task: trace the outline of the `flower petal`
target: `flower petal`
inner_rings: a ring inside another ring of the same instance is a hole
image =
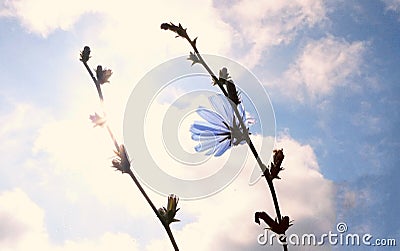
[[[224,120],[224,118],[217,113],[213,111],[209,110],[208,109],[203,107],[199,107],[199,108],[197,111],[198,114],[204,119],[210,123],[216,125],[222,125]]]
[[[239,106],[238,104],[238,109],[240,116],[241,114],[241,118],[245,123],[246,121],[246,115],[244,107],[241,103]],[[236,118],[237,123],[239,124],[239,120],[240,119]]]
[[[197,121],[191,126],[190,131],[191,132],[195,134],[199,134],[206,133],[204,134],[210,133],[210,132],[215,134],[216,135],[223,133],[229,133],[230,131],[225,125],[217,126],[218,125],[209,124],[204,122],[198,121]]]
[[[220,156],[227,150],[231,147],[230,141],[228,140],[226,140],[224,141],[218,145],[218,149],[215,154],[216,157]]]
[[[222,141],[231,134],[228,133],[225,133],[221,134],[217,134],[219,135],[211,134],[193,134],[191,138],[196,141],[205,141],[214,140],[218,142],[222,142]]]
[[[211,148],[213,150],[215,149],[217,144],[219,144],[220,143],[216,140],[210,140],[208,141],[201,141],[196,147],[195,145],[195,149],[198,153],[199,152],[205,151]]]
[[[191,138],[199,142],[195,149],[198,152],[205,152],[206,155],[214,154],[216,157],[220,156],[227,151],[230,147],[245,143],[242,133],[243,133],[243,128],[241,127],[239,119],[242,119],[246,127],[249,124],[246,117],[246,113],[242,104],[236,105],[226,97],[220,94],[212,96],[208,98],[212,106],[215,111],[213,111],[204,107],[199,107],[196,112],[206,121],[197,121],[191,126],[190,131],[192,134]],[[238,108],[240,118],[237,117],[234,110],[234,106]]]
[[[223,117],[225,122],[232,123],[233,119],[233,116],[234,112],[229,100],[223,95],[219,94],[209,97],[210,102],[215,110],[219,115]]]

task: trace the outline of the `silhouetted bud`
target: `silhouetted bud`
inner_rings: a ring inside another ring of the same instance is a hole
[[[85,46],[83,50],[80,54],[80,61],[84,62],[85,63],[89,60],[90,56],[90,47],[86,46]]]
[[[273,163],[271,163],[270,174],[270,178],[272,179],[277,178],[275,179],[280,179],[280,177],[278,175],[280,171],[284,170],[281,166],[282,163],[284,158],[283,149],[279,149],[281,150],[274,150]]]
[[[170,25],[173,23],[170,24],[166,23],[162,23],[160,28],[166,30],[172,30],[173,25]]]
[[[168,197],[168,199],[167,208],[163,207],[158,209],[158,213],[159,212],[162,219],[167,225],[171,224],[173,222],[177,222],[181,220],[175,219],[176,212],[180,209],[178,208],[177,210],[177,206],[179,199],[176,195],[172,194],[171,193]]]
[[[229,99],[236,105],[240,104],[241,102],[239,96],[239,94],[234,83],[229,75],[228,71],[226,67],[223,67],[219,72],[219,81],[221,84],[226,86],[226,88],[228,95]]]
[[[96,74],[97,80],[99,84],[109,83],[109,78],[111,77],[112,73],[111,69],[103,69],[101,65],[98,65],[96,69]]]
[[[274,155],[273,159],[274,161],[274,165],[278,166],[280,167],[282,163],[284,158],[283,149],[279,149],[281,150],[274,150]]]
[[[177,35],[176,37],[180,37],[179,36],[184,38],[188,38],[188,36],[186,30],[186,28],[185,30],[179,22],[179,24],[178,26],[174,25],[171,21],[171,23],[165,23],[161,24],[161,29],[168,30],[170,30],[178,34]],[[195,43],[195,39],[193,42]]]

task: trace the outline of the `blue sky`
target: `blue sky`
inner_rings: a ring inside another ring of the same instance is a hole
[[[112,127],[121,142],[125,106],[134,87],[149,70],[169,59],[189,54],[190,48],[182,39],[174,39],[174,34],[158,29],[161,23],[169,21],[182,23],[193,37],[199,36],[198,43],[201,52],[227,57],[247,67],[260,81],[269,94],[276,116],[276,147],[285,149],[286,157],[281,180],[277,181],[278,194],[284,213],[296,221],[289,233],[301,233],[334,231],[338,222],[346,222],[351,233],[369,233],[378,238],[400,238],[398,182],[399,117],[400,5],[399,0],[363,1],[222,1],[214,2],[174,1],[166,3],[155,1],[127,5],[123,2],[89,1],[82,3],[78,1],[12,0],[0,2],[0,51],[1,55],[0,130],[0,250],[24,250],[28,247],[44,250],[104,250],[117,247],[121,250],[148,250],[171,249],[170,244],[151,211],[129,179],[111,170],[112,144],[105,131],[93,127],[87,117],[100,109],[91,79],[78,59],[84,45],[92,47],[91,67],[101,64],[112,69],[111,83],[104,87],[107,114]],[[172,226],[182,250],[265,250],[255,240],[264,228],[253,223],[253,213],[260,210],[273,212],[272,204],[263,182],[248,187],[248,179],[253,163],[249,160],[242,172],[226,189],[216,195],[197,201],[181,201],[178,218],[183,221]],[[166,198],[147,189],[158,207],[165,206]],[[207,161],[210,166],[223,164],[228,156]],[[326,250],[353,250],[357,247],[325,246]],[[155,104],[154,109],[162,115],[168,104]],[[292,247],[288,250],[314,250],[309,247]],[[260,143],[264,135],[253,135],[255,143]],[[194,142],[182,142],[186,148]],[[278,245],[270,250],[282,250]],[[389,246],[381,250],[396,250]]]

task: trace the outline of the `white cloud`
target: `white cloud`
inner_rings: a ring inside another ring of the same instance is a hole
[[[120,233],[106,233],[99,238],[93,240],[71,241],[66,241],[63,246],[52,249],[58,251],[69,251],[90,250],[108,251],[111,250],[140,250],[135,240],[131,238],[128,234]]]
[[[0,249],[4,251],[18,251],[35,249],[36,250],[49,251],[51,250],[62,251],[97,250],[139,250],[136,242],[129,235],[121,233],[105,233],[98,238],[90,240],[69,240],[60,245],[52,244],[44,222],[45,213],[22,189],[16,188],[9,191],[3,191],[0,195]]]
[[[113,152],[114,146],[108,134],[107,130],[97,127],[94,129],[89,119],[90,111],[96,106],[90,103],[84,104],[83,100],[76,99],[76,104],[80,104],[79,107],[75,106],[72,110],[73,115],[64,117],[64,119],[44,124],[40,129],[32,150],[35,154],[46,153],[46,165],[40,166],[38,163],[34,164],[34,169],[44,177],[42,185],[48,187],[57,186],[57,180],[64,182],[65,187],[58,188],[57,192],[63,192],[57,196],[63,196],[71,202],[78,200],[83,200],[87,196],[93,196],[99,201],[105,205],[111,205],[124,208],[134,216],[139,217],[149,213],[149,208],[147,204],[139,203],[135,199],[127,200],[126,195],[123,191],[130,191],[130,196],[134,198],[141,198],[138,189],[133,188],[131,182],[126,175],[114,171],[111,167],[111,160],[115,155]],[[122,121],[116,121],[116,129],[122,128]],[[117,139],[121,145],[123,142],[119,134],[121,133],[116,133]],[[123,110],[121,106],[113,110]],[[51,169],[47,168],[49,164],[53,167]],[[69,186],[72,182],[75,186]],[[110,101],[114,100],[110,96]],[[111,113],[109,119],[112,119]],[[35,163],[35,157],[32,161]]]
[[[101,64],[106,67],[112,69],[114,73],[111,79],[111,83],[125,84],[125,89],[118,90],[119,94],[126,89],[128,94],[137,81],[156,65],[162,63],[168,59],[188,54],[192,49],[186,40],[179,38],[175,38],[175,33],[159,29],[162,22],[182,23],[192,38],[199,36],[197,43],[201,51],[208,54],[225,54],[230,49],[232,32],[230,27],[220,19],[216,9],[212,5],[212,1],[190,2],[184,0],[171,2],[158,0],[141,2],[113,1],[80,1],[76,0],[66,1],[40,0],[11,0],[4,3],[0,16],[13,17],[17,19],[25,29],[32,33],[47,37],[51,35],[58,30],[65,30],[76,36],[75,40],[82,41],[82,48],[77,48],[72,58],[76,59],[85,44],[92,48],[92,58],[89,62],[89,65]],[[117,91],[113,88],[113,92]]]
[[[3,251],[4,246],[9,248],[9,250],[25,250],[31,248],[30,244],[34,244],[38,248],[43,247],[43,240],[47,238],[47,234],[43,223],[44,217],[44,211],[39,207],[20,189],[15,189],[11,191],[3,191],[0,195],[0,215],[2,219],[0,225],[1,234],[0,239],[0,246]]]
[[[59,29],[66,30],[71,28],[74,23],[78,20],[81,15],[90,10],[90,6],[96,6],[96,1],[60,1],[38,0],[11,0],[3,2],[3,10],[0,12],[2,16],[15,17],[19,19],[22,25],[26,27],[29,31],[46,36],[54,30]]]
[[[105,88],[106,103],[113,126],[119,136],[123,107],[132,83],[163,58],[189,52],[190,48],[182,39],[174,39],[174,34],[159,30],[160,23],[167,21],[182,22],[192,36],[199,35],[198,45],[209,53],[223,52],[229,49],[232,40],[231,28],[219,19],[211,1],[198,3],[183,1],[177,3],[165,2],[144,2],[139,5],[125,5],[120,2],[101,1],[91,2],[68,1],[64,2],[22,0],[5,2],[8,7],[2,11],[2,15],[16,17],[27,30],[47,37],[57,29],[72,29],[86,43],[92,46],[93,56],[90,63],[105,63],[114,70],[111,86]],[[92,87],[83,86],[75,91],[79,96],[70,103],[71,108],[57,122],[50,118],[44,120],[35,142],[32,156],[25,156],[25,164],[42,176],[41,184],[30,184],[30,186],[43,185],[49,190],[49,198],[52,191],[72,204],[91,196],[105,205],[122,208],[145,221],[156,220],[128,177],[112,172],[110,166],[112,144],[104,130],[91,128],[88,116],[95,108],[97,101]],[[251,168],[247,168],[234,183],[221,193],[200,201],[180,202],[181,210],[177,216],[183,221],[179,223],[182,228],[174,231],[182,250],[193,249],[194,242],[197,250],[219,249],[224,250],[228,247],[238,246],[238,248],[255,245],[257,235],[262,231],[263,227],[253,223],[254,211],[263,210],[273,213],[273,209],[269,193],[262,181],[252,187],[247,186]],[[318,222],[318,230],[329,227],[334,213],[332,184],[321,175],[312,147],[302,145],[285,135],[278,143],[287,153],[281,180],[276,183],[283,214],[296,220],[290,231],[316,230],[307,226],[307,221]],[[241,3],[232,6],[232,10],[227,12],[243,20],[237,31],[249,38],[251,42],[258,41],[252,48],[247,60],[253,62],[258,60],[261,53],[267,46],[290,42],[299,29],[317,24],[325,18],[325,11],[321,1],[284,1],[277,3],[252,3],[258,7],[250,12],[252,4]],[[63,245],[56,246],[51,244],[43,221],[44,213],[52,209],[39,207],[20,190],[12,193],[12,201],[25,210],[35,212],[33,219],[27,219],[22,216],[10,222],[17,232],[24,228],[17,228],[28,223],[27,236],[22,243],[43,250],[86,250],[135,249],[135,243],[127,234],[105,233],[97,238],[82,240],[66,240]],[[89,27],[82,31],[78,30],[80,17],[86,13],[97,13],[103,18],[96,27]],[[32,119],[27,114],[37,114],[22,107],[20,116],[2,128],[2,134],[9,136],[15,125],[24,124],[26,119]],[[165,240],[151,242],[147,248],[154,250],[161,246],[169,250],[172,244]],[[82,67],[83,77],[72,77],[64,82],[80,82],[91,84]],[[157,205],[165,204],[165,199],[150,193]],[[13,249],[8,242],[0,248],[16,250],[28,250],[23,246]],[[129,191],[130,197],[139,199],[127,200],[124,191]],[[42,156],[46,165],[42,166],[38,156]],[[24,126],[16,132],[27,130]]]
[[[46,153],[46,165],[42,166],[35,162],[35,155],[27,158],[35,172],[46,177],[41,185],[45,186],[48,198],[54,196],[51,192],[73,204],[86,198],[93,197],[105,206],[118,208],[130,213],[136,220],[140,219],[146,222],[156,222],[152,213],[128,177],[112,172],[109,164],[112,144],[105,131],[98,128],[93,129],[88,119],[87,111],[93,109],[93,104],[76,99],[71,111],[62,120],[46,122],[39,131],[33,150],[35,154]],[[215,196],[198,201],[180,202],[181,209],[177,217],[183,221],[176,224],[178,229],[173,231],[182,250],[208,250],[214,248],[221,250],[233,249],[241,250],[251,247],[257,248],[256,237],[262,232],[263,226],[259,226],[253,222],[254,212],[262,210],[274,215],[270,194],[266,187],[265,182],[261,181],[254,186],[248,186],[249,177],[255,160],[250,160],[244,170],[230,186]],[[330,227],[334,219],[333,184],[324,178],[320,172],[315,154],[310,146],[302,145],[286,135],[279,138],[277,145],[284,148],[286,158],[284,163],[285,171],[281,174],[282,180],[275,182],[283,215],[289,215],[296,223],[289,231],[298,232],[321,231]],[[22,192],[16,194],[25,200],[22,213],[33,208],[36,216],[32,219],[31,228],[23,242],[30,246],[39,247],[43,250],[98,250],[120,245],[127,249],[135,249],[136,243],[127,234],[107,233],[94,238],[78,240],[67,240],[61,245],[56,246],[50,243],[47,231],[43,222],[43,210],[51,210],[47,208],[41,209]],[[155,240],[148,242],[147,250],[171,249],[171,245],[165,235],[162,240]],[[165,199],[150,193],[157,206],[165,205]],[[9,222],[18,232],[21,225],[14,222],[26,222],[25,217],[18,220]],[[221,159],[210,159],[210,165],[224,161]],[[25,246],[17,247],[11,246],[11,250],[24,250]],[[124,191],[128,191],[132,200],[127,200]],[[155,223],[154,227],[159,231],[161,226]],[[255,144],[261,139],[254,136]],[[16,202],[24,200],[18,199],[11,199]],[[7,249],[9,244],[2,244]]]
[[[400,11],[400,0],[381,0],[383,1],[385,5],[387,10],[391,10],[399,13]]]
[[[22,139],[23,137],[26,142],[27,133],[21,136],[21,133],[32,129],[39,126],[42,123],[48,119],[47,115],[47,111],[39,109],[34,105],[22,102],[18,102],[13,98],[0,95],[0,98],[3,99],[3,106],[6,110],[0,113],[0,119],[3,123],[0,129],[0,138],[3,142],[2,147],[5,147],[5,151],[7,145],[11,149],[18,144]],[[4,143],[5,140],[8,143]]]
[[[182,23],[193,37],[200,36],[197,42],[209,52],[215,53],[221,50],[227,50],[229,46],[230,28],[224,22],[217,18],[216,10],[212,7],[212,1],[203,1],[199,3],[183,1],[168,2],[155,0],[138,3],[134,2],[129,3],[125,1],[83,1],[73,0],[69,1],[35,0],[10,0],[3,4],[2,16],[11,17],[16,17],[28,31],[39,34],[46,37],[57,29],[78,31],[77,35],[81,35],[83,40],[101,42],[105,48],[110,48],[113,53],[113,59],[117,61],[116,54],[124,53],[128,57],[139,53],[144,56],[140,59],[153,56],[157,58],[166,53],[173,56],[177,56],[177,48],[185,48],[179,52],[189,52],[190,46],[184,40],[172,39],[174,34],[165,35],[166,31],[160,29],[161,22],[169,22]],[[90,30],[84,30],[89,33],[83,34],[75,28],[81,17],[88,13],[97,14],[91,16],[92,21]],[[206,34],[213,34],[212,38]]]
[[[190,48],[186,41],[179,39],[172,39],[174,35],[169,32],[161,31],[159,27],[162,22],[180,22],[187,28],[190,35],[194,37],[199,36],[198,45],[203,53],[227,54],[233,43],[244,48],[249,44],[250,48],[245,54],[241,61],[251,67],[259,61],[263,52],[271,46],[291,42],[299,30],[321,24],[326,18],[326,8],[322,0],[270,1],[240,1],[232,5],[214,8],[212,1],[204,1],[198,3],[183,1],[170,2],[160,1],[151,1],[129,4],[125,1],[83,1],[73,0],[69,1],[33,0],[11,0],[4,3],[0,16],[16,17],[28,31],[39,34],[46,37],[56,30],[74,30],[80,38],[90,44],[96,45],[96,52],[100,51],[105,58],[104,62],[123,64],[126,71],[130,72],[130,82],[138,67],[148,69],[157,62],[151,60],[155,58],[161,59],[165,54],[169,57],[188,53]],[[83,27],[78,25],[81,18],[86,15],[92,20],[91,27]],[[136,58],[141,58],[141,62],[134,62]],[[78,26],[82,31],[77,30]]]
[[[237,46],[250,47],[241,60],[246,65],[250,67],[256,65],[261,58],[265,50],[272,46],[278,45],[282,43],[290,43],[300,30],[320,24],[326,19],[326,8],[322,0],[297,0],[293,1],[289,0],[279,1],[261,1],[253,0],[251,1],[238,1],[231,5],[223,5],[219,6],[221,16],[231,25],[235,32],[234,40]]]
[[[0,176],[1,183],[5,185],[5,187],[9,184],[21,183],[28,180],[32,181],[35,180],[36,176],[30,176],[32,170],[30,165],[31,149],[32,145],[36,138],[39,129],[43,123],[49,123],[52,119],[46,109],[39,109],[37,106],[23,102],[17,102],[11,97],[4,97],[0,96],[2,100],[2,110],[0,113],[0,121],[2,121],[2,125],[0,131],[0,167]]]
[[[67,178],[66,184],[75,184],[57,190],[59,196],[63,196],[72,203],[82,200],[88,196],[93,196],[107,207],[111,205],[130,213],[136,220],[140,218],[146,222],[155,222],[154,216],[130,180],[125,176],[112,172],[109,165],[112,144],[105,130],[92,128],[85,112],[91,108],[76,100],[81,105],[73,109],[73,118],[45,124],[41,129],[35,144],[34,152],[42,151],[47,152],[52,168],[36,167],[41,172],[46,172],[49,180],[59,175]],[[175,224],[177,229],[173,231],[181,250],[209,250],[213,248],[220,250],[242,250],[251,247],[257,248],[256,238],[263,231],[263,227],[254,223],[254,211],[266,211],[275,216],[269,192],[263,179],[254,186],[248,186],[250,174],[255,161],[250,158],[244,170],[233,183],[217,195],[198,201],[181,201],[179,206],[181,209],[176,217],[183,221]],[[277,142],[277,146],[283,148],[286,156],[283,165],[285,169],[281,175],[282,179],[275,182],[283,215],[288,215],[295,220],[295,225],[290,229],[290,233],[321,231],[330,228],[334,220],[335,209],[333,202],[334,197],[333,184],[320,173],[316,157],[311,147],[307,145],[303,145],[286,135],[282,135]],[[60,250],[78,250],[82,247],[92,247],[97,243],[107,247],[107,237],[103,240],[66,241]],[[147,243],[147,250],[171,249],[171,245],[164,235],[162,239],[153,240]],[[165,199],[150,192],[156,206],[165,205]],[[223,158],[211,158],[208,163],[211,166],[224,162]],[[133,241],[127,236],[119,236],[115,239],[121,238],[129,245]],[[120,191],[128,191],[132,200],[126,200],[126,194]],[[254,136],[255,146],[259,145],[261,139]],[[154,227],[159,231],[161,226],[155,223]]]
[[[283,94],[301,102],[308,100],[313,101],[321,99],[332,94],[337,88],[347,85],[351,88],[356,88],[353,83],[348,81],[350,77],[359,74],[363,61],[363,57],[366,47],[366,43],[360,41],[352,42],[348,42],[342,39],[331,36],[328,36],[319,40],[308,42],[296,60],[283,75],[282,79],[278,80],[273,86],[278,88]]]
[[[185,224],[182,229],[173,231],[182,250],[264,250],[266,246],[258,246],[256,237],[263,231],[264,223],[260,226],[254,223],[254,212],[259,211],[266,211],[271,215],[275,215],[269,191],[264,180],[259,181],[255,186],[249,186],[248,181],[254,161],[250,162],[235,181],[224,190],[216,195],[198,201],[180,202],[181,209],[177,217],[183,221],[176,224]],[[308,233],[326,231],[331,229],[335,220],[334,193],[334,187],[332,182],[324,178],[320,172],[315,154],[310,146],[301,144],[288,136],[284,135],[278,139],[277,145],[283,148],[286,156],[283,165],[285,169],[280,175],[282,179],[275,182],[281,209],[283,215],[289,215],[294,221],[294,226],[290,228],[288,233]],[[158,250],[170,248],[170,244],[167,240],[161,241],[154,241],[148,246],[148,250]],[[187,222],[186,215],[193,215],[194,221]],[[275,247],[278,251],[282,247]],[[293,250],[303,250],[294,248]],[[306,250],[310,250],[308,246]]]

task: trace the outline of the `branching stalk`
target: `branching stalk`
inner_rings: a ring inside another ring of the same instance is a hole
[[[170,240],[173,246],[175,251],[179,251],[179,249],[171,230],[169,224],[166,223],[152,201],[147,194],[134,174],[130,168],[126,168],[128,169],[122,172],[126,173],[130,176],[153,211],[162,224],[167,233]],[[101,104],[103,110],[103,114],[105,115],[104,106],[103,107],[104,100],[102,92],[100,83],[99,82],[94,75],[92,71],[85,60],[81,60],[95,84]],[[109,125],[106,123],[106,128],[116,148],[116,152],[120,152],[120,146],[117,141]],[[126,160],[130,163],[130,159]]]
[[[224,95],[229,98],[227,91],[225,89],[217,77],[208,65],[201,55],[196,45],[197,38],[191,40],[185,29],[183,29],[181,25],[177,26],[170,24],[164,24],[160,27],[163,29],[169,29],[177,33],[181,37],[186,39],[189,43],[193,49],[195,54],[199,60],[199,62],[206,70],[209,74],[213,80],[219,87]],[[251,150],[260,168],[264,174],[267,168],[263,163],[256,149],[249,136],[248,130],[244,122],[241,118],[240,114],[237,107],[233,102],[229,102],[232,106],[233,109],[236,116],[239,120],[241,128],[243,129],[243,133],[245,137],[246,142]],[[277,196],[272,179],[269,175],[265,175],[264,175],[270,191],[273,201],[278,221],[278,223],[281,223],[282,219],[278,200]],[[284,244],[283,247],[284,251],[288,250],[287,244]]]

